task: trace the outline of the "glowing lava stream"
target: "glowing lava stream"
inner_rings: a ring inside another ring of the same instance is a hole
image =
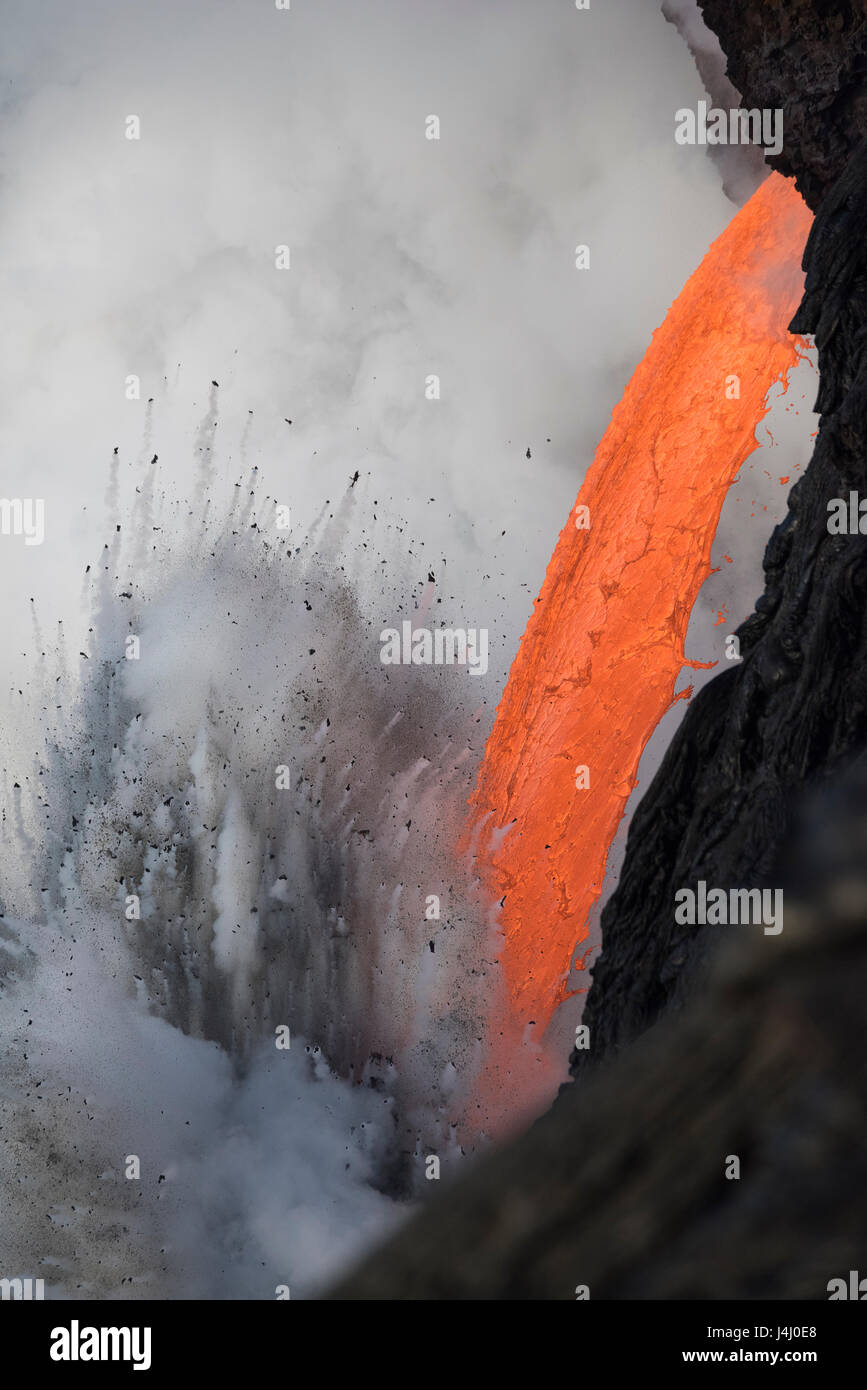
[[[691,610],[710,569],[710,551],[727,490],[755,445],[768,391],[797,362],[801,343],[786,331],[804,289],[800,261],[812,216],[791,183],[773,173],[710,248],[656,332],[611,419],[558,543],[508,679],[484,758],[462,847],[474,849],[484,891],[501,900],[505,983],[518,1020],[545,1026],[563,997],[574,947],[586,936],[589,913],[602,888],[606,857],[633,786],[644,745],[675,697]],[[590,789],[576,788],[578,766],[589,767]],[[726,398],[731,376],[739,377],[740,399]],[[590,529],[579,529],[579,506],[589,508]]]

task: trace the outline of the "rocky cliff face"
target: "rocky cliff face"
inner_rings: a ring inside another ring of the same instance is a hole
[[[867,136],[867,11],[862,0],[745,0],[745,4],[725,0],[706,0],[700,5],[705,23],[718,37],[728,60],[728,78],[743,95],[743,106],[784,110],[784,149],[768,162],[780,172],[793,178],[809,206],[816,210],[830,186],[841,176],[853,148]]]
[[[745,932],[727,937],[706,991],[677,1017],[670,1016],[612,1065],[603,1065],[578,1085],[565,1086],[550,1112],[525,1135],[431,1198],[420,1213],[336,1290],[337,1299],[571,1300],[582,1284],[591,1299],[827,1299],[829,1281],[862,1267],[867,1227],[867,1188],[861,1159],[867,1088],[867,1033],[862,982],[867,964],[867,765],[804,813],[786,873],[787,927],[780,937]]]
[[[864,116],[863,49],[867,28],[863,16],[834,20],[825,4],[738,8],[738,57],[730,63],[747,105],[784,104],[787,148],[777,165],[796,169],[805,192],[819,209],[805,254],[806,289],[791,330],[816,336],[821,376],[819,436],[810,466],[790,494],[788,516],[772,535],[765,556],[766,591],[739,634],[743,660],[707,685],[693,703],[632,821],[620,883],[602,915],[602,955],[596,964],[584,1018],[591,1030],[592,1051],[572,1054],[573,1072],[633,1039],[668,1007],[682,1002],[722,928],[679,926],[674,921],[675,892],[700,881],[725,889],[774,885],[776,860],[789,829],[793,806],[807,787],[835,778],[867,744],[867,537],[829,534],[829,500],[867,492],[867,142],[855,143]],[[733,45],[733,17],[724,5],[708,2],[704,14]],[[826,181],[843,165],[831,189]]]

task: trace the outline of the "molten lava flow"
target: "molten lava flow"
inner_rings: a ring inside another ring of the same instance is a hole
[[[710,552],[725,494],[743,462],[756,446],[755,433],[769,389],[798,359],[800,343],[786,331],[803,289],[800,261],[811,215],[792,185],[776,173],[766,180],[711,248],[668,313],[615,411],[555,551],[507,683],[482,766],[465,847],[475,844],[482,884],[502,905],[505,980],[517,1018],[544,1026],[563,997],[574,945],[586,936],[589,913],[602,888],[606,856],[633,786],[642,751],[655,725],[673,702],[689,618],[699,589],[710,571]]]

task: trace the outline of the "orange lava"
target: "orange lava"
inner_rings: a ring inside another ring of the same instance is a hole
[[[507,682],[484,758],[462,847],[474,850],[484,891],[502,902],[503,968],[516,1021],[545,1026],[563,997],[575,944],[586,938],[590,911],[602,888],[606,857],[632,789],[645,743],[673,701],[684,658],[685,635],[696,596],[710,569],[710,553],[723,501],[742,463],[756,447],[755,427],[767,412],[766,395],[797,361],[802,344],[786,331],[804,289],[800,261],[812,216],[791,183],[772,173],[717,239],[657,330],[610,422],[559,540]]]

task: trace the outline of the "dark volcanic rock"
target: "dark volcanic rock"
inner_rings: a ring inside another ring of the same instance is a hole
[[[828,501],[867,489],[867,141],[856,150],[834,188],[824,198],[805,252],[806,288],[792,331],[816,334],[822,382],[817,406],[823,416],[813,459],[790,495],[788,516],[773,533],[765,555],[766,592],[739,633],[743,660],[707,685],[691,706],[632,822],[619,886],[601,916],[603,951],[595,967],[584,1018],[590,1029],[595,1059],[632,1039],[668,1006],[681,1003],[721,929],[674,924],[674,893],[701,880],[717,888],[773,886],[773,867],[789,825],[792,806],[803,787],[833,780],[867,744],[867,536],[828,534]],[[574,1069],[586,1065],[587,1052],[573,1054]]]
[[[862,984],[867,968],[867,776],[812,809],[793,857],[805,897],[788,874],[786,928],[776,937],[750,926],[727,936],[706,993],[678,1017],[667,1017],[614,1063],[603,1064],[579,1086],[565,1086],[551,1111],[526,1134],[435,1196],[421,1213],[336,1290],[334,1298],[367,1300],[462,1299],[574,1299],[577,1284],[588,1285],[591,1299],[828,1299],[828,1281],[862,1269],[867,1227],[863,1118],[867,1101],[867,1031]]]
[[[727,76],[744,97],[744,106],[783,110],[784,144],[782,155],[768,160],[780,173],[795,177],[798,189],[815,211],[827,190],[843,171],[852,149],[867,135],[867,15],[863,0],[759,0],[704,0],[700,7],[706,24],[718,37],[728,60]]]

